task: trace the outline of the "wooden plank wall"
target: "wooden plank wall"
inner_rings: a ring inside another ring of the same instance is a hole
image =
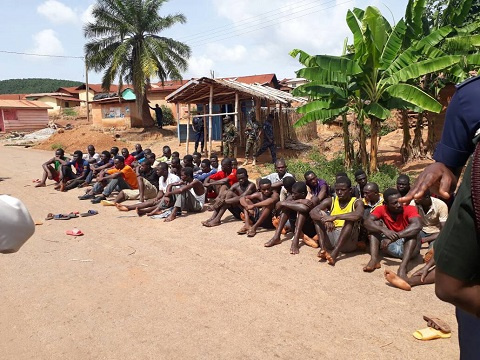
[[[47,109],[16,109],[17,116],[17,120],[4,120],[5,131],[24,131],[37,130],[45,128],[48,126],[49,119]]]

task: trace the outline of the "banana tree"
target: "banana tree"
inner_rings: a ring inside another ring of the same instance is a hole
[[[357,8],[347,12],[346,21],[353,35],[355,53],[350,56],[334,56],[324,55],[310,56],[307,60],[306,68],[298,72],[311,81],[295,89],[297,94],[307,94],[316,100],[299,108],[298,112],[306,114],[297,122],[296,127],[311,121],[329,119],[347,111],[349,107],[354,109],[359,119],[369,118],[371,123],[371,137],[369,170],[371,174],[377,170],[378,144],[378,136],[381,122],[390,116],[390,111],[395,108],[428,110],[439,113],[442,107],[434,98],[417,87],[407,83],[412,79],[418,78],[426,74],[448,68],[460,61],[461,56],[444,56],[420,61],[422,54],[427,53],[441,40],[451,32],[453,28],[443,28],[436,31],[429,36],[413,44],[407,49],[402,48],[407,28],[402,19],[393,28],[376,7],[367,7],[365,11]],[[346,76],[346,90],[327,81],[341,76]],[[294,49],[290,54],[295,57],[302,52]],[[303,64],[301,56],[299,61]]]

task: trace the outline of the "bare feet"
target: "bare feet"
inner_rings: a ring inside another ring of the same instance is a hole
[[[290,254],[299,254],[299,248],[295,243],[294,245],[293,241],[290,249]]]
[[[173,211],[164,221],[165,222],[170,222],[176,219],[176,215]]]
[[[202,223],[204,226],[209,227],[213,227],[221,225],[221,222],[219,221],[217,222],[206,222]]]
[[[406,281],[408,278],[406,269],[402,268],[399,268],[397,272],[397,274],[398,276]]]
[[[142,209],[136,208],[135,210],[137,214],[137,215],[141,217],[141,216],[145,215],[145,211],[140,210]]]
[[[265,243],[264,242],[264,247],[271,247],[276,245],[281,244],[281,242],[280,238],[273,237],[272,239]]]
[[[116,203],[115,205],[118,210],[121,211],[129,211],[129,210],[126,206]]]
[[[406,291],[410,291],[411,290],[411,286],[404,280],[388,269],[386,269],[384,273],[384,276],[387,281],[394,286],[398,288]]]
[[[250,228],[247,232],[247,237],[254,237],[256,234],[256,229],[252,228]]]
[[[381,264],[376,262],[374,261],[376,260],[371,259],[369,262],[363,269],[364,272],[369,272],[369,273],[381,268]]]
[[[46,187],[46,183],[41,182],[37,184],[36,183],[35,188],[42,187]]]
[[[246,234],[248,231],[249,229],[245,224],[241,229],[237,231],[237,234],[242,235]]]
[[[335,261],[333,257],[330,254],[330,253],[325,250],[320,250],[317,256],[322,260],[326,260],[327,261],[329,265],[335,265]]]

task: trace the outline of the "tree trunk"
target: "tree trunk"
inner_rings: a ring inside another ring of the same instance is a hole
[[[402,160],[404,164],[405,163],[409,161],[412,155],[412,149],[410,132],[409,125],[408,111],[406,110],[401,110],[402,118],[403,141],[403,143],[400,150],[402,156]]]
[[[155,122],[151,115],[147,97],[145,96],[144,95],[143,99],[141,111],[141,117],[143,125],[143,127],[150,127],[155,125]]]
[[[380,124],[380,120],[377,118],[372,116],[371,119],[371,126],[370,149],[370,154],[369,173],[372,174],[376,172],[377,172],[378,168],[377,162],[378,156],[378,136]]]
[[[426,156],[430,158],[433,158],[433,153],[435,149],[436,138],[435,135],[435,115],[427,112],[426,115],[427,116],[428,130],[427,140],[425,152]]]
[[[363,169],[367,169],[368,167],[368,156],[366,148],[366,136],[365,131],[364,124],[363,120],[358,122],[359,130],[359,145],[360,157],[362,168]]]
[[[344,165],[345,169],[351,169],[353,161],[353,147],[351,143],[349,131],[347,118],[346,114],[343,114],[342,117],[343,132],[344,148]]]
[[[423,152],[422,147],[423,145],[422,134],[423,112],[419,113],[418,114],[415,130],[414,133],[414,137],[412,147],[412,159],[418,159],[423,157]]]

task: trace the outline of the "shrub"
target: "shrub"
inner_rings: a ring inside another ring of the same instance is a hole
[[[51,149],[54,150],[62,148],[62,149],[64,148],[63,144],[59,143],[55,143],[51,145]]]
[[[317,149],[308,153],[306,159],[302,160],[295,158],[289,158],[285,159],[288,167],[288,172],[294,175],[298,181],[304,181],[304,173],[310,170],[314,171],[317,176],[327,181],[330,186],[335,183],[335,175],[339,172],[346,172],[349,177],[352,181],[352,186],[356,185],[354,178],[354,174],[357,169],[353,170],[345,170],[343,166],[344,161],[343,156],[339,155],[331,160],[327,160]],[[382,192],[389,187],[395,187],[396,183],[396,178],[401,174],[395,166],[384,164],[379,167],[379,172],[368,176],[368,181],[377,183]],[[262,176],[274,172],[274,168],[273,164],[268,164],[262,170]]]
[[[64,108],[63,111],[63,115],[66,116],[77,116],[77,111],[76,113],[75,109],[71,108]]]
[[[161,105],[161,107],[163,115],[163,125],[172,125],[175,123],[173,115],[171,108],[164,105]]]

